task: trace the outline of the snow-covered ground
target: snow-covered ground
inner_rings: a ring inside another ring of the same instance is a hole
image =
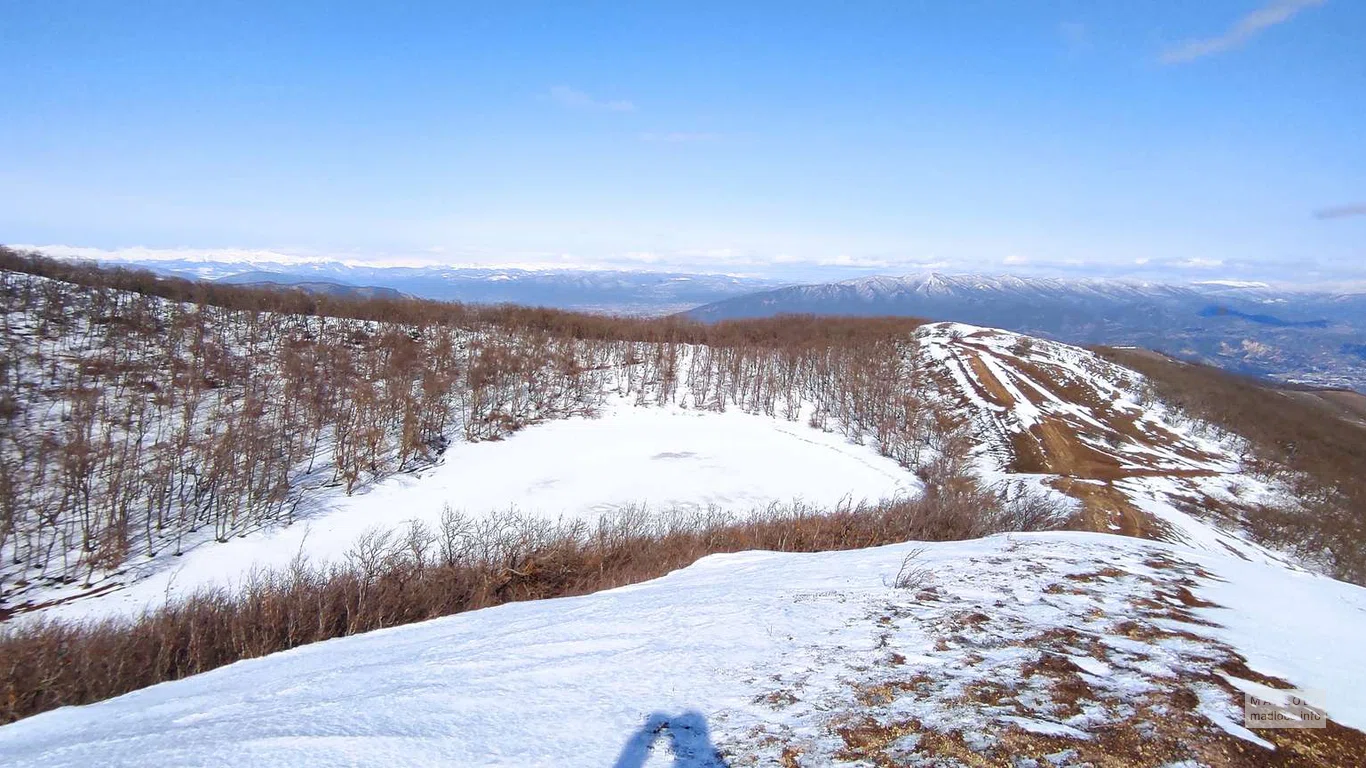
[[[256,568],[285,568],[301,552],[313,564],[339,560],[371,529],[401,529],[416,519],[436,529],[446,508],[475,517],[505,510],[546,519],[589,519],[632,505],[660,512],[712,508],[741,514],[798,501],[824,508],[917,495],[921,484],[914,474],[866,446],[849,443],[841,434],[814,429],[805,424],[732,410],[722,413],[675,407],[637,407],[617,398],[597,418],[573,418],[534,425],[499,441],[454,443],[437,465],[418,473],[394,475],[351,497],[339,495],[316,504],[320,511],[300,522],[193,549],[123,588],[108,593],[47,608],[39,614],[46,618],[82,618],[135,613],[201,587],[235,584]]]
[[[1330,718],[1343,725],[1366,729],[1366,589],[1225,555],[1100,534],[1052,533],[820,554],[745,553],[714,556],[658,580],[583,597],[514,604],[299,648],[87,706],[52,711],[0,728],[0,752],[7,766],[169,765],[660,766],[673,743],[683,766],[905,764],[966,751],[994,760],[1008,754],[1072,766],[1111,752],[1116,734],[1132,734],[1150,755],[1185,754],[1192,763],[1218,764],[1219,749],[1258,752],[1287,732],[1247,732],[1240,724],[1244,667],[1322,693]],[[919,574],[910,588],[889,587],[909,554]]]

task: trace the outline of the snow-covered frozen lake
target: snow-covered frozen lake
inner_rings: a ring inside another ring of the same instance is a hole
[[[609,404],[599,417],[561,420],[531,426],[501,441],[452,444],[438,465],[418,473],[395,475],[351,497],[337,496],[323,503],[322,509],[292,526],[259,532],[224,543],[205,543],[129,586],[104,595],[46,609],[42,614],[51,618],[72,618],[134,612],[172,596],[210,585],[231,585],[255,568],[284,568],[301,552],[313,563],[341,558],[366,533],[375,528],[404,528],[414,519],[436,528],[446,507],[473,517],[507,510],[548,519],[590,519],[631,504],[658,511],[714,507],[740,513],[797,500],[822,507],[916,495],[921,485],[915,475],[867,446],[849,443],[843,436],[795,422],[733,410],[719,413],[671,407],[638,407],[619,401]]]

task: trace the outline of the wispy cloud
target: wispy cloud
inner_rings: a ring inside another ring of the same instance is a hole
[[[1073,53],[1081,53],[1092,49],[1092,43],[1089,31],[1085,24],[1070,21],[1059,23],[1058,32],[1068,50]]]
[[[693,143],[717,141],[721,138],[720,134],[712,132],[648,132],[641,134],[640,138],[645,141],[668,143]]]
[[[1202,270],[1219,268],[1225,266],[1225,261],[1221,259],[1210,259],[1197,257],[1182,260],[1169,262],[1169,266],[1181,269],[1189,269]]]
[[[1315,218],[1322,219],[1336,219],[1357,216],[1366,216],[1366,203],[1356,203],[1319,209],[1314,212]]]
[[[552,87],[549,92],[550,99],[566,108],[588,110],[596,110],[618,112],[634,112],[636,108],[635,104],[628,100],[612,100],[598,99],[583,91],[567,86],[560,85]]]
[[[1236,48],[1247,43],[1268,28],[1287,22],[1304,10],[1325,4],[1326,0],[1272,0],[1268,4],[1241,17],[1223,34],[1212,38],[1190,40],[1163,51],[1158,60],[1165,64],[1177,64],[1189,62]]]

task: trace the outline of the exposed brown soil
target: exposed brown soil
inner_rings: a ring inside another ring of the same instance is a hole
[[[1134,506],[1112,483],[1127,478],[1153,476],[1193,477],[1212,474],[1206,471],[1125,465],[1118,458],[1087,443],[1081,436],[1097,431],[1093,425],[1078,424],[1058,415],[1044,415],[1025,432],[1008,432],[1012,457],[1010,468],[1014,472],[1056,475],[1053,486],[1081,501],[1083,507],[1071,524],[1076,529],[1120,534],[1145,538],[1161,538],[1166,527]],[[1084,405],[1114,432],[1099,435],[1095,438],[1117,437],[1170,450],[1182,448],[1176,435],[1164,430],[1139,428],[1134,414],[1118,412],[1093,389],[1068,381],[1068,373],[1035,361],[1012,359],[1009,363],[1031,381],[1063,400]],[[973,375],[970,380],[978,396],[994,405],[1011,410],[1018,400],[982,359],[990,350],[964,340],[956,342]],[[1045,399],[1026,396],[1036,406]],[[1190,459],[1206,458],[1183,451]],[[1021,393],[1033,390],[1022,384]]]
[[[979,354],[970,354],[966,355],[975,375],[974,380],[981,383],[986,389],[985,395],[992,403],[1009,408],[1015,406],[1016,400],[1001,383],[981,359]]]
[[[1207,462],[1211,457],[1193,448],[1178,435],[1154,423],[1141,420],[1141,413],[1117,407],[1096,388],[1078,379],[1076,373],[1045,361],[1012,354],[1004,361],[1018,391],[1034,393],[1036,386],[1062,401],[1085,406],[1104,427],[1066,414],[1043,414],[1025,431],[1008,431],[1012,471],[1054,475],[1049,483],[1082,503],[1069,528],[1164,540],[1169,538],[1170,527],[1134,506],[1116,482],[1142,477],[1193,478],[1212,476],[1217,472],[1173,466],[1167,462],[1144,466],[1137,455],[1108,452],[1104,446],[1125,443],[1149,446],[1195,462]],[[998,352],[963,339],[957,344],[972,361],[972,372],[983,382],[973,386],[993,403],[1008,409],[1017,405],[1009,390],[979,357]],[[1199,518],[1215,515],[1227,523],[1242,524],[1253,510],[1214,499],[1192,487],[1179,508]],[[1037,406],[1046,398],[1028,397]],[[1144,359],[1165,359],[1155,355],[1139,355]]]
[[[1191,563],[1156,554],[1143,563],[1160,574],[1138,574],[1113,565],[1066,577],[1068,594],[1104,594],[1103,582],[1136,578],[1155,587],[1155,592],[1131,596],[1131,618],[1109,625],[1105,631],[1150,644],[1199,645],[1223,660],[1119,701],[1073,659],[1086,655],[1103,663],[1129,665],[1142,654],[1125,661],[1113,659],[1114,647],[1091,632],[1061,626],[1028,638],[1026,645],[1039,654],[1021,665],[1018,678],[975,680],[964,686],[960,695],[944,703],[977,711],[1028,717],[1033,710],[1021,691],[1034,691],[1051,703],[1047,720],[1104,711],[1114,721],[1084,729],[1085,737],[1030,731],[1007,718],[976,722],[971,728],[931,727],[904,713],[906,704],[934,695],[940,680],[921,672],[854,686],[856,708],[830,726],[843,745],[833,757],[854,764],[880,766],[1094,766],[1098,768],[1147,768],[1190,763],[1216,768],[1359,766],[1366,751],[1366,734],[1330,721],[1324,729],[1255,729],[1256,735],[1274,745],[1273,750],[1231,734],[1209,718],[1208,699],[1213,689],[1237,703],[1243,696],[1222,674],[1279,689],[1292,688],[1289,682],[1256,672],[1232,649],[1176,627],[1204,623],[1189,610],[1213,605],[1191,591],[1207,573]],[[975,613],[966,612],[944,626],[939,653],[1000,635],[1000,626],[991,631]],[[800,753],[794,748],[784,752],[783,766],[829,765],[829,755]],[[961,634],[962,627],[989,630],[972,641]],[[983,657],[968,653],[959,663],[975,667]]]
[[[964,732],[929,729],[914,717],[878,718],[875,711],[892,709],[901,697],[919,698],[930,694],[934,680],[922,674],[861,687],[854,694],[862,709],[833,729],[844,745],[837,755],[840,760],[877,766],[1016,766],[1024,764],[1121,768],[1151,768],[1189,761],[1214,768],[1260,768],[1357,767],[1366,751],[1366,734],[1330,721],[1324,729],[1257,729],[1257,735],[1275,745],[1274,751],[1230,734],[1206,718],[1196,686],[1216,687],[1237,701],[1242,694],[1218,674],[1203,673],[1140,695],[1127,702],[1129,714],[1120,721],[1090,729],[1087,740],[1034,732],[1015,725],[987,727],[992,746],[985,752],[970,742]],[[1031,641],[1041,647],[1062,649],[1062,653],[1046,651],[1020,669],[1023,680],[1046,688],[1056,716],[1067,717],[1104,703],[1066,653],[1080,652],[1105,661],[1106,645],[1073,630],[1059,629]],[[966,687],[960,702],[989,710],[1010,710],[1019,691],[1007,683],[981,680]],[[1226,650],[1230,658],[1217,667],[1226,674],[1284,690],[1290,683],[1249,670],[1241,656]],[[1180,638],[1191,643],[1201,639],[1186,632],[1166,630],[1146,620],[1128,622],[1135,630],[1124,635],[1149,642]],[[782,766],[823,766],[818,755],[810,762],[793,746],[783,750]],[[1150,617],[1189,621],[1188,617],[1154,615]],[[1115,577],[1128,575],[1114,568]]]
[[[1070,478],[1063,477],[1053,480],[1051,485],[1081,501],[1083,509],[1072,519],[1070,527],[1077,530],[1111,533],[1141,538],[1160,539],[1164,528],[1157,520],[1135,508],[1124,494],[1109,484],[1099,485]]]

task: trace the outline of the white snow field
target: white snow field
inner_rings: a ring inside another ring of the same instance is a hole
[[[915,475],[870,447],[848,442],[841,434],[812,429],[805,424],[732,410],[721,413],[675,407],[637,407],[619,398],[604,407],[599,417],[566,419],[530,426],[500,441],[453,443],[437,465],[418,473],[393,475],[351,497],[338,496],[318,503],[319,512],[291,526],[269,529],[219,544],[197,547],[120,589],[20,616],[69,619],[133,614],[199,588],[237,584],[255,568],[285,568],[301,553],[314,563],[340,560],[369,530],[404,528],[414,519],[436,528],[446,507],[476,517],[503,510],[548,519],[595,519],[603,513],[636,504],[660,512],[712,507],[738,513],[799,501],[822,507],[916,496],[922,485]]]
[[[1243,728],[1236,663],[1322,694],[1329,717],[1343,725],[1366,729],[1366,589],[1220,554],[1101,534],[1047,533],[820,554],[743,553],[713,556],[658,580],[581,597],[513,604],[295,649],[86,706],[52,711],[0,728],[0,753],[6,766],[622,766],[661,765],[676,744],[676,766],[767,765],[889,764],[850,756],[850,746],[897,764],[916,764],[917,746],[953,742],[994,760],[1008,754],[1053,755],[1052,765],[1080,764],[1117,721],[1138,730],[1151,747],[1180,737],[1197,765],[1207,742],[1264,750],[1271,743]],[[910,589],[890,586],[907,555],[922,572]],[[1191,607],[1190,594],[1219,607]]]

